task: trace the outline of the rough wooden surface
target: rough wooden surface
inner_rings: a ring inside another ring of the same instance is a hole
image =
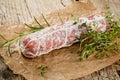
[[[0,25],[7,24],[23,23],[27,23],[31,22],[31,19],[35,16],[37,16],[41,14],[42,13],[48,13],[52,11],[52,10],[59,9],[57,10],[61,9],[75,1],[76,0],[0,0]],[[90,75],[86,76],[85,77],[76,79],[77,80],[120,80],[120,61],[119,61],[114,64],[108,67],[101,70]],[[97,8],[102,9],[106,6],[106,4],[110,6],[111,11],[116,15],[117,19],[120,19],[120,0],[91,0],[92,2]],[[0,80],[24,80],[24,78],[22,76],[18,75],[14,75],[10,69],[5,65],[3,60],[0,56]],[[85,0],[80,0],[83,1],[87,1]]]

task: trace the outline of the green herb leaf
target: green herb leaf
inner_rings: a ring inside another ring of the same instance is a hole
[[[1,33],[0,36],[3,40],[8,41]]]
[[[117,25],[120,29],[120,22],[117,22]]]
[[[34,16],[35,21],[36,21],[40,28],[41,29],[42,28],[43,29],[44,28],[38,21]]]
[[[43,14],[42,15],[42,16],[47,25],[50,26],[50,25]]]
[[[62,24],[63,23],[64,23],[61,17],[60,18],[60,14],[58,12],[58,16]]]
[[[100,56],[97,52],[97,55],[96,53],[94,57],[96,58],[100,58]]]
[[[71,14],[71,17],[74,21],[76,18],[74,14]]]
[[[38,31],[44,28],[45,27],[33,27],[27,24],[24,24],[28,27],[34,32]]]
[[[11,50],[10,45],[12,44],[9,44],[8,47],[8,52],[9,54],[7,55],[11,56]]]
[[[48,66],[43,66],[43,64],[40,68],[41,77],[42,76],[44,76],[46,72],[46,68],[47,70]]]

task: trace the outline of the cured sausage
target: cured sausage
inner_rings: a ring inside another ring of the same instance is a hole
[[[44,54],[46,54],[53,50],[62,48],[63,47],[71,46],[71,45],[79,40],[77,39],[81,37],[81,33],[85,32],[86,31],[87,31],[85,26],[82,26],[83,22],[84,23],[88,26],[90,26],[92,30],[99,31],[97,32],[101,33],[105,32],[107,24],[106,20],[105,19],[102,15],[98,14],[94,14],[96,15],[92,15],[85,17],[78,18],[77,20],[72,20],[68,21],[61,25],[57,25],[57,24],[43,29],[34,33],[28,35],[24,37],[20,40],[20,46],[22,53],[25,57],[32,58],[36,58],[34,57],[40,56]]]

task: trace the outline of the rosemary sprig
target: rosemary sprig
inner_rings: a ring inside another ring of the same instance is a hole
[[[1,48],[2,48],[11,44],[20,38],[18,37],[16,37],[16,38],[5,41],[0,47]],[[2,36],[3,36],[3,35],[2,34]]]
[[[33,27],[27,24],[25,24],[26,26],[32,30],[32,32],[35,32],[40,30],[44,28],[43,26],[35,27]]]
[[[10,51],[11,47],[10,45],[14,43],[14,42],[18,40],[22,37],[34,32],[38,31],[44,28],[41,24],[40,26],[40,23],[36,20],[38,19],[34,18],[36,22],[39,26],[40,27],[33,27],[27,24],[24,24],[32,30],[33,31],[26,32],[28,33],[24,33],[14,32],[19,35],[20,36],[18,36],[15,38],[8,40],[1,34],[0,33],[0,37],[5,41],[4,43],[0,45],[0,48],[7,47],[8,49],[9,55],[11,55],[11,49]]]
[[[17,37],[13,39],[10,39],[10,40],[5,40],[5,42],[2,45],[0,45],[0,48],[7,47],[8,50],[8,52],[9,53],[8,56],[11,56],[11,44],[14,43],[15,41],[19,40],[20,37]],[[3,36],[2,39],[4,39],[3,37],[5,36],[2,35]],[[0,34],[1,35],[1,34]]]
[[[38,27],[34,27],[27,24],[24,24],[33,31],[29,32],[29,33],[33,32],[31,33],[38,31],[42,29],[44,29],[44,28],[38,21],[34,16],[35,23],[36,22],[39,26]],[[43,16],[43,18],[46,22],[47,20],[45,18],[43,14],[42,13]],[[48,22],[47,21],[47,23],[48,23]]]

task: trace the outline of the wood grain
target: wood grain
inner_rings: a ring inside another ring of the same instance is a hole
[[[33,17],[39,16],[42,13],[48,13],[56,9],[61,9],[75,1],[75,0],[44,0],[0,0],[0,25],[7,24],[25,23],[30,23]],[[120,61],[119,61],[114,64],[108,67],[94,73],[90,75],[86,76],[85,77],[76,79],[77,80],[120,80]],[[97,8],[102,10],[107,5],[111,6],[110,7],[110,10],[116,15],[116,19],[120,20],[120,0],[91,0],[91,1]],[[13,73],[4,63],[3,59],[0,56],[0,80],[25,80],[22,76],[13,74]],[[83,0],[81,1],[85,1],[87,0]]]

